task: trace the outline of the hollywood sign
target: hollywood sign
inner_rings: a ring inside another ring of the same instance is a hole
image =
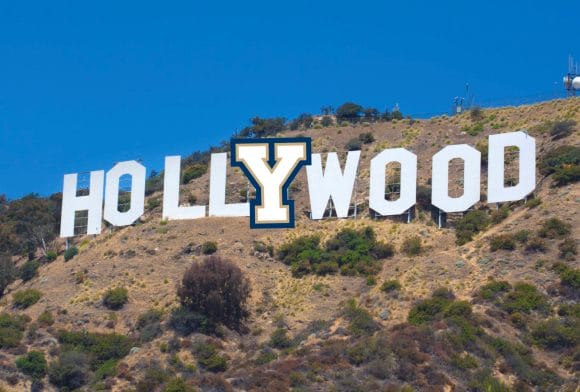
[[[300,169],[305,165],[307,177],[312,219],[322,219],[331,198],[338,218],[348,217],[361,151],[349,151],[343,169],[336,153],[328,153],[324,169],[321,154],[311,154],[311,138],[274,138],[270,139],[232,139],[231,144],[230,165],[241,169],[255,188],[255,198],[245,203],[225,203],[227,181],[226,174],[228,159],[226,153],[211,153],[209,205],[179,206],[181,156],[169,156],[165,158],[162,217],[171,220],[203,218],[207,215],[219,217],[250,217],[250,228],[281,228],[294,227],[294,202],[288,196],[288,189]],[[144,212],[146,168],[136,161],[119,162],[105,174],[104,170],[91,171],[88,195],[77,195],[77,174],[65,174],[64,179],[60,236],[65,237],[74,236],[75,211],[88,211],[87,234],[100,234],[102,218],[114,226],[126,226],[134,223]],[[507,202],[523,199],[534,190],[536,158],[535,139],[522,131],[488,136],[488,166],[487,203]],[[432,157],[432,205],[447,213],[465,211],[480,200],[481,153],[472,146],[463,144],[446,146]],[[389,148],[379,153],[370,160],[369,197],[369,208],[379,214],[385,216],[402,214],[415,204],[417,181],[417,156],[404,148]],[[449,196],[449,161],[461,159],[464,165],[463,194],[457,198]],[[519,172],[517,185],[506,186],[504,182],[505,162],[505,149],[515,147],[519,150]],[[400,194],[397,200],[389,200],[385,197],[386,179],[386,166],[392,163],[400,164]],[[130,207],[126,212],[118,210],[120,177],[131,176]]]

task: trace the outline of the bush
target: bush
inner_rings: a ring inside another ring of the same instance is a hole
[[[276,328],[272,333],[268,344],[274,348],[282,349],[290,347],[292,343],[287,333],[287,330],[283,328]]]
[[[528,241],[530,234],[531,233],[527,230],[523,229],[524,230],[520,230],[513,235],[513,239],[518,242],[521,243],[525,243]]]
[[[577,182],[580,180],[580,165],[576,165],[569,167],[564,167],[557,170],[553,177],[553,185],[558,187]]]
[[[493,280],[481,287],[478,293],[478,296],[486,300],[490,301],[494,301],[501,295],[510,291],[511,285],[506,281],[497,281]]]
[[[18,358],[15,363],[19,370],[23,373],[35,379],[43,378],[46,373],[47,369],[47,364],[44,353],[39,351],[30,351],[24,356]]]
[[[186,184],[193,180],[198,178],[202,176],[207,172],[208,166],[205,164],[195,164],[193,165],[188,167],[183,171],[182,176],[182,184]]]
[[[191,311],[180,306],[172,311],[169,321],[169,327],[181,335],[186,336],[194,332],[197,332],[205,334],[211,334],[215,333],[217,327],[214,322],[209,319],[205,316],[199,313]]]
[[[548,302],[544,295],[539,292],[538,291],[535,286],[527,283],[520,282],[515,284],[512,291],[506,295],[501,306],[502,309],[511,314],[516,312],[529,313],[533,310],[542,311],[544,312],[549,310]]]
[[[78,254],[78,248],[74,247],[68,247],[70,248],[66,250],[64,254],[64,258],[65,262],[69,261],[70,260]]]
[[[362,148],[362,144],[363,144],[360,139],[356,138],[353,138],[349,140],[345,146],[345,149],[348,151],[360,151]]]
[[[38,302],[38,300],[42,297],[42,293],[35,289],[26,289],[16,292],[13,296],[13,300],[14,306],[23,309],[27,308]]]
[[[409,256],[413,256],[418,255],[421,253],[422,249],[422,243],[421,238],[417,236],[412,236],[414,237],[409,237],[405,239],[402,245],[401,250],[401,251]]]
[[[431,298],[420,301],[409,311],[408,318],[408,323],[418,325],[433,321],[443,316],[443,314],[452,302],[454,300],[438,293],[434,293]]]
[[[577,246],[576,241],[572,238],[566,238],[563,242],[559,244],[560,256],[560,258],[569,259],[573,258],[577,253]]]
[[[569,267],[565,264],[561,262],[556,262],[552,268],[557,272],[560,277],[562,285],[570,287],[577,290],[580,289],[580,269],[576,269]]]
[[[490,236],[490,250],[493,252],[501,249],[504,250],[514,250],[516,246],[515,241],[512,235],[506,234],[498,234],[500,235]]]
[[[220,356],[217,352],[217,349],[215,345],[211,343],[199,343],[194,346],[193,351],[197,359],[199,364],[205,369],[212,372],[224,372],[227,368],[227,360],[224,356]]]
[[[255,364],[259,366],[267,364],[277,359],[278,358],[276,354],[273,350],[269,349],[265,349],[261,350],[258,356],[255,361]]]
[[[456,227],[456,241],[458,245],[462,245],[472,240],[475,235],[486,228],[489,224],[489,219],[487,215],[484,211],[476,210],[475,211],[471,211],[466,214],[457,222]]]
[[[430,187],[421,185],[418,185],[416,191],[416,202],[418,207],[422,210],[426,211],[430,211],[432,206],[431,203],[431,195],[432,191]]]
[[[558,238],[566,236],[570,233],[570,225],[564,222],[557,218],[551,218],[544,221],[538,233],[539,237],[552,238],[550,239]]]
[[[40,264],[38,261],[34,260],[29,260],[23,264],[19,271],[19,275],[22,280],[26,282],[32,279],[36,276],[38,268],[39,268]]]
[[[574,347],[580,343],[580,324],[577,322],[569,322],[563,321],[553,318],[540,322],[533,327],[531,334],[534,343],[550,350],[556,350],[569,347]]]
[[[115,287],[117,288],[108,289],[103,296],[102,299],[103,304],[109,309],[114,310],[118,310],[122,308],[128,301],[128,290],[124,287]]]
[[[106,361],[113,359],[121,359],[127,355],[135,342],[123,335],[114,333],[110,334],[90,333],[85,331],[79,332],[61,330],[58,335],[58,339],[61,344],[61,348],[63,352],[70,351],[80,352],[86,355],[94,369]]]
[[[286,264],[290,265],[293,276],[298,277],[311,273],[325,274],[334,272],[340,269],[342,274],[349,275],[359,274],[364,275],[371,275],[377,273],[380,269],[380,265],[376,260],[392,256],[394,249],[391,245],[376,241],[374,231],[368,227],[360,230],[346,229],[341,230],[332,238],[328,240],[323,249],[320,244],[320,237],[316,235],[298,237],[281,245],[276,253],[278,258]]]
[[[400,290],[402,287],[401,283],[397,280],[388,280],[383,283],[380,289],[384,292],[391,292]]]
[[[45,256],[44,259],[46,262],[51,262],[55,260],[56,260],[57,256],[58,256],[56,252],[54,251],[48,251]]]
[[[110,377],[115,377],[117,374],[118,359],[109,359],[100,365],[95,371],[93,378],[95,380],[103,380]]]
[[[343,311],[345,319],[349,321],[348,330],[355,336],[370,335],[379,328],[368,311],[358,305],[354,299],[353,300],[348,301]]]
[[[16,315],[12,316],[7,313],[0,313],[0,349],[13,348],[19,345],[26,327],[27,320],[25,316],[20,316]]]
[[[196,390],[195,388],[187,384],[186,380],[183,378],[179,377],[175,377],[167,382],[164,388],[163,392],[195,392]]]
[[[503,206],[497,210],[492,212],[491,216],[491,220],[492,224],[498,224],[504,220],[509,216],[509,208],[505,206]]]
[[[547,175],[554,174],[554,185],[560,186],[580,180],[580,147],[566,145],[557,147],[546,153],[542,160],[540,167],[542,174]]]
[[[239,329],[249,314],[247,307],[247,300],[250,293],[250,285],[248,280],[237,266],[232,263],[217,256],[206,257],[201,263],[195,263],[184,273],[182,281],[178,288],[177,293],[182,306],[190,311],[202,314],[214,322],[220,322],[233,329]]]
[[[542,238],[536,237],[534,237],[529,240],[528,241],[525,248],[526,252],[532,253],[545,252],[547,248],[546,247],[546,243]]]
[[[553,140],[561,139],[570,135],[574,130],[575,124],[576,126],[576,121],[572,120],[562,120],[560,121],[555,121],[552,125],[550,130],[550,134]]]
[[[151,309],[141,314],[138,319],[136,324],[136,328],[139,333],[139,338],[141,342],[147,342],[151,341],[161,334],[162,331],[161,326],[162,311],[154,309]]]
[[[217,251],[218,247],[217,243],[212,241],[207,241],[202,244],[202,253],[205,255],[209,255],[214,253]]]
[[[4,254],[0,254],[0,298],[4,293],[4,291],[9,284],[13,282],[16,277],[17,273],[16,274],[16,269],[12,260],[11,256]]]
[[[541,198],[537,197],[535,198],[529,199],[526,204],[526,206],[530,209],[538,207],[542,202]]]
[[[51,312],[47,310],[46,310],[38,316],[37,321],[39,325],[46,327],[50,326],[54,324],[54,318]]]
[[[370,144],[374,142],[375,140],[375,138],[372,132],[366,132],[361,134],[360,134],[358,138],[363,144]]]
[[[51,383],[63,390],[74,390],[83,386],[88,380],[89,374],[88,357],[82,353],[74,351],[63,352],[58,361],[51,364],[48,370],[49,379]]]

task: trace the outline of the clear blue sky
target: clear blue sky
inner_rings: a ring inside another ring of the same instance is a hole
[[[114,162],[140,158],[149,169],[161,169],[164,155],[186,155],[225,138],[245,126],[251,116],[283,116],[290,118],[302,112],[319,112],[321,105],[337,105],[348,100],[383,109],[398,102],[403,112],[418,115],[448,111],[452,97],[462,94],[468,81],[477,99],[486,100],[559,91],[569,52],[580,56],[580,22],[571,1],[455,1],[451,2],[383,1],[204,1],[136,2],[124,1],[21,1],[0,2],[0,191],[13,199],[33,191],[45,195],[62,190],[62,174],[101,169],[108,170]]]

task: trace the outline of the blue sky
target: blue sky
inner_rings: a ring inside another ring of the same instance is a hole
[[[256,115],[293,117],[302,112],[317,113],[322,105],[336,106],[348,100],[383,109],[398,103],[403,112],[419,116],[448,111],[452,98],[463,93],[466,81],[481,102],[560,91],[569,52],[580,58],[580,28],[568,1],[450,1],[446,2],[388,1],[304,1],[232,2],[31,1],[0,2],[0,191],[13,199],[34,191],[44,195],[62,190],[62,174],[110,168],[117,161],[141,159],[148,169],[161,169],[164,155],[185,155],[218,142],[248,124],[248,119]]]

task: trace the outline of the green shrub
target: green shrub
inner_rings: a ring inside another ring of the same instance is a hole
[[[403,242],[401,249],[402,252],[409,256],[413,256],[418,255],[421,253],[422,249],[422,242],[420,237],[416,236],[412,236],[405,239]]]
[[[70,247],[65,251],[64,256],[64,258],[65,262],[70,260],[78,254],[78,248],[74,247]]]
[[[555,121],[552,125],[550,130],[550,134],[553,140],[561,139],[570,135],[574,130],[576,123],[576,121],[570,119],[566,120]]]
[[[540,166],[540,170],[545,176],[556,172],[564,167],[571,167],[580,164],[580,147],[567,145],[563,145],[555,148],[547,152],[543,157]]]
[[[490,237],[489,242],[490,240],[490,250],[493,252],[501,249],[504,250],[514,250],[516,246],[515,241],[512,235],[508,234],[501,234],[495,235]]]
[[[136,328],[139,333],[139,338],[141,342],[147,342],[151,341],[161,334],[162,330],[161,325],[162,311],[154,309],[151,309],[141,314],[138,319],[136,324]]]
[[[580,269],[572,268],[561,262],[553,263],[552,269],[556,271],[560,277],[562,285],[570,287],[576,290],[580,289]]]
[[[397,280],[388,280],[383,283],[380,289],[384,292],[391,292],[400,290],[402,287],[401,283]]]
[[[577,246],[576,241],[572,238],[566,238],[563,242],[559,244],[560,258],[568,259],[572,259],[576,254],[577,256]]]
[[[13,261],[11,256],[7,254],[0,253],[0,298],[4,293],[4,291],[9,284],[13,282],[17,275],[17,272]]]
[[[44,353],[39,351],[30,351],[24,356],[18,358],[15,363],[18,369],[23,373],[35,379],[43,378],[46,373],[47,369],[47,362]]]
[[[526,243],[528,240],[530,236],[530,232],[528,230],[522,229],[524,230],[520,230],[513,235],[513,239],[518,242],[521,243]]]
[[[456,227],[456,241],[458,245],[462,245],[472,240],[475,235],[486,228],[489,224],[489,219],[487,215],[484,211],[476,210],[475,211],[471,211],[466,214],[457,222]]]
[[[81,387],[87,383],[89,376],[89,361],[87,355],[83,353],[75,351],[67,351],[62,353],[57,361],[50,364],[48,371],[49,381],[56,386],[66,391],[70,390],[74,390]]]
[[[272,333],[270,337],[269,343],[268,343],[271,347],[281,349],[287,348],[291,346],[292,342],[285,328],[276,328]]]
[[[478,367],[478,363],[476,358],[467,353],[463,355],[459,355],[457,354],[453,355],[451,363],[454,367],[464,371],[469,369],[473,369]]]
[[[355,299],[351,299],[346,305],[343,312],[345,318],[349,323],[348,330],[355,336],[370,335],[378,328],[370,313],[356,303]]]
[[[490,219],[493,225],[494,224],[498,224],[504,220],[509,216],[509,208],[505,206],[503,206],[497,210],[492,212]]]
[[[45,256],[44,259],[46,262],[51,262],[55,260],[56,260],[57,256],[58,256],[56,252],[54,251],[48,251]]]
[[[345,149],[348,151],[359,151],[362,149],[362,145],[363,143],[357,138],[353,138],[349,140],[345,146]]]
[[[531,335],[534,342],[536,344],[550,350],[556,350],[569,347],[574,347],[580,343],[580,323],[577,321],[564,321],[553,318],[547,319],[549,320],[539,322],[532,328]]]
[[[278,357],[274,351],[270,349],[266,348],[259,352],[258,356],[255,361],[255,364],[258,366],[264,365],[269,363],[277,359]]]
[[[29,260],[22,265],[19,271],[19,276],[24,282],[28,281],[32,279],[36,276],[38,268],[39,268],[40,264],[38,261],[34,260]]]
[[[184,378],[179,377],[175,377],[175,378],[170,379],[166,384],[163,390],[163,392],[195,392],[196,390],[193,386],[189,385]]]
[[[566,236],[570,233],[570,225],[564,222],[557,218],[551,218],[544,221],[541,227],[538,232],[539,237],[552,238],[550,239],[558,238]]]
[[[13,315],[13,316],[7,313],[0,313],[0,349],[13,348],[18,346],[22,338],[26,326],[27,320],[26,316]]]
[[[122,308],[128,301],[128,290],[124,287],[118,287],[112,288],[107,290],[103,296],[102,299],[103,304],[109,309],[114,310],[118,310]]]
[[[561,168],[556,171],[553,176],[553,185],[558,187],[577,182],[580,180],[580,165],[573,165],[575,166],[565,167]]]
[[[547,153],[543,158],[540,167],[542,173],[546,175],[553,174],[554,184],[556,186],[562,186],[580,180],[580,147],[572,146],[559,146]]]
[[[20,308],[24,309],[37,303],[42,296],[41,292],[35,289],[24,289],[13,294],[13,300],[14,306]]]
[[[452,302],[454,300],[444,296],[438,295],[433,295],[431,298],[420,301],[410,309],[408,316],[408,323],[417,325],[436,320],[438,318],[442,317],[444,312]]]
[[[495,378],[486,371],[476,374],[475,378],[469,382],[470,391],[477,392],[511,392],[511,389],[503,383]]]
[[[511,314],[516,312],[529,313],[533,310],[541,311],[545,312],[549,310],[548,302],[544,295],[539,292],[538,291],[535,286],[527,283],[519,282],[514,285],[513,290],[506,295],[501,306],[502,309]]]
[[[214,253],[218,250],[218,246],[216,242],[212,241],[207,241],[202,244],[202,253],[205,255],[209,255]]]
[[[50,311],[46,310],[38,316],[37,321],[39,325],[47,327],[53,325],[54,323],[54,317]]]
[[[542,238],[538,237],[532,237],[532,238],[528,240],[525,248],[526,252],[532,253],[545,252],[547,248],[546,243]]]
[[[380,264],[377,260],[392,256],[394,249],[391,245],[377,241],[372,228],[367,227],[359,230],[354,230],[349,228],[343,229],[325,243],[323,248],[320,243],[320,237],[315,235],[298,237],[281,245],[276,253],[278,258],[286,264],[290,265],[292,273],[296,278],[311,273],[323,274],[332,273],[340,269],[341,273],[347,275],[375,275],[380,269]]]
[[[227,368],[227,360],[224,356],[220,356],[217,352],[217,349],[215,345],[211,343],[198,343],[194,346],[193,351],[197,359],[199,364],[205,369],[212,372],[224,372]]]
[[[182,176],[182,183],[185,184],[189,183],[189,182],[202,176],[207,172],[208,166],[204,164],[195,164],[193,165],[188,167],[183,171]]]
[[[61,344],[61,348],[63,352],[70,351],[80,352],[86,354],[94,368],[108,360],[115,359],[121,359],[127,355],[135,342],[123,335],[114,333],[108,334],[69,331],[61,330],[58,335],[58,339]]]
[[[541,198],[537,197],[535,198],[529,199],[526,204],[527,207],[531,209],[534,208],[538,207],[542,202]]]
[[[481,287],[478,293],[478,296],[486,300],[490,301],[494,301],[500,296],[510,291],[511,285],[506,281],[497,281],[493,280]]]
[[[95,371],[93,378],[95,380],[103,380],[110,377],[115,377],[117,374],[117,366],[119,361],[116,359],[109,359],[101,364]]]
[[[168,324],[174,331],[183,336],[186,336],[194,332],[197,332],[205,334],[214,334],[216,331],[217,325],[207,317],[199,313],[191,311],[182,307],[178,307],[172,311]]]
[[[361,133],[358,138],[363,144],[370,144],[374,142],[375,140],[375,138],[372,132],[364,132],[366,133]]]

